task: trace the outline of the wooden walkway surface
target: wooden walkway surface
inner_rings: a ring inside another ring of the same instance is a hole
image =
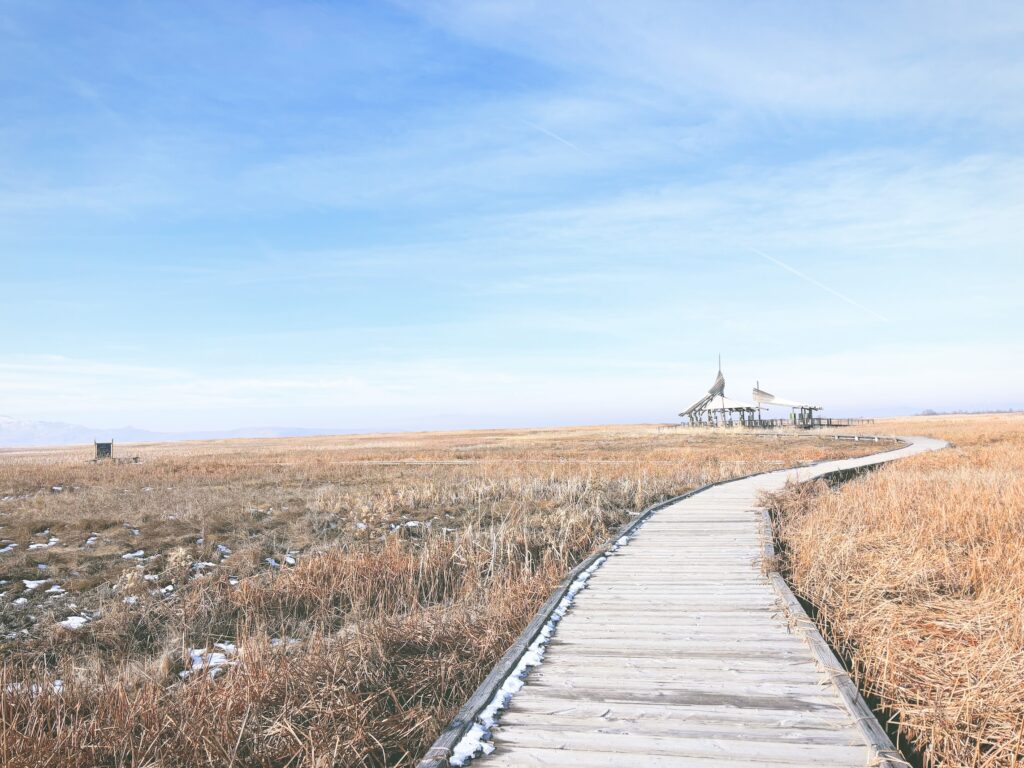
[[[760,492],[780,489],[790,477],[804,480],[835,471],[860,467],[943,447],[943,441],[906,437],[910,444],[896,451],[755,476],[715,486],[659,511],[596,571],[558,626],[542,664],[533,669],[492,732],[495,751],[472,762],[481,768],[555,766],[578,768],[720,766],[863,766],[885,764],[885,736],[844,674],[820,652],[821,639],[805,617],[789,610],[778,585],[761,572],[764,512],[756,505]]]

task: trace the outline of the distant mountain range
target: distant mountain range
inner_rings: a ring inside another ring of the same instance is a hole
[[[128,426],[115,428],[96,428],[61,422],[22,420],[0,415],[0,447],[17,447],[90,444],[95,440],[113,440],[117,442],[146,442],[237,438],[258,438],[289,437],[343,434],[345,430],[268,427],[258,427],[216,431],[176,432],[157,432]]]

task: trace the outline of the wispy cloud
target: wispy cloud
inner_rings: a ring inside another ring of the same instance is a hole
[[[1021,337],[1019,223],[1024,217],[1023,7],[868,5],[826,9],[744,3],[730,9],[657,0],[642,3],[430,0],[380,4],[286,4],[256,8],[229,0],[184,14],[149,4],[85,11],[69,3],[17,3],[1,15],[0,242],[4,286],[0,325],[9,329],[0,366],[0,408],[41,413],[103,411],[139,421],[162,418],[248,419],[261,413],[350,415],[409,424],[424,414],[484,413],[500,420],[571,412],[598,419],[611,402],[634,416],[678,412],[677,396],[706,386],[706,362],[720,349],[740,374],[746,360],[811,377],[820,373],[791,346],[833,351],[837,378],[869,363],[890,364],[897,346],[939,352],[955,379],[968,363],[994,370],[971,345],[1015,343]],[[886,349],[863,337],[865,317],[886,322]],[[884,383],[913,392],[917,374],[908,370]],[[915,370],[937,371],[918,354]]]

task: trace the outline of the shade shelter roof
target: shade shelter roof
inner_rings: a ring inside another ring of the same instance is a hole
[[[683,416],[689,416],[704,411],[753,411],[757,409],[757,405],[736,400],[728,397],[724,394],[725,380],[720,368],[716,379],[705,395],[678,415]]]
[[[753,390],[753,398],[755,402],[762,406],[773,406],[771,405],[794,408],[817,409],[820,407],[810,405],[800,402],[776,396],[756,387]]]

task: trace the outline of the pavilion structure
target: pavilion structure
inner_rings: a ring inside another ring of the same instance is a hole
[[[758,405],[760,417],[760,408],[773,406],[791,408],[790,421],[795,426],[807,428],[816,425],[814,413],[821,410],[821,406],[810,405],[802,402],[776,396],[759,388],[759,382],[752,391],[753,399]]]
[[[758,408],[756,404],[734,400],[725,395],[725,381],[719,360],[719,369],[716,379],[705,395],[679,414],[692,426],[751,426],[756,419]]]

